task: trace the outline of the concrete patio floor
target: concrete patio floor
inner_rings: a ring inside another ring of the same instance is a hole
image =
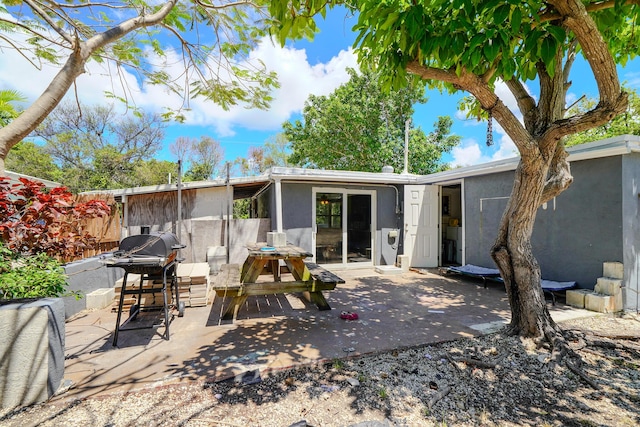
[[[184,317],[175,317],[170,324],[170,340],[163,339],[164,327],[119,332],[118,347],[112,346],[116,315],[110,308],[82,312],[66,323],[66,359],[64,383],[69,388],[54,399],[74,399],[159,386],[184,381],[217,381],[255,373],[341,358],[474,336],[495,329],[510,320],[510,312],[503,286],[495,283],[484,289],[481,282],[454,276],[445,277],[429,272],[410,272],[399,275],[381,275],[370,269],[337,272],[347,282],[324,294],[332,310],[319,312],[315,306],[294,295],[261,297],[250,297],[239,313],[235,323],[220,320],[223,302],[220,297],[207,307],[187,308]],[[595,314],[561,305],[548,304],[555,321]],[[359,320],[349,321],[340,318],[341,311],[353,311],[359,315]]]

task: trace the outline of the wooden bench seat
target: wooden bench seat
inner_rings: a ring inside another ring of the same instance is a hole
[[[211,287],[211,289],[215,291],[217,296],[223,297],[225,296],[234,297],[242,294],[242,285],[240,279],[240,268],[238,264],[226,264],[222,265]]]
[[[311,275],[314,280],[326,284],[341,284],[346,282],[337,275],[326,269],[317,264],[309,262],[304,262]]]

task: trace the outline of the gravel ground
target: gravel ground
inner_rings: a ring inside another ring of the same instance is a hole
[[[463,339],[441,344],[409,348],[373,355],[337,360],[323,366],[310,366],[258,376],[247,375],[239,381],[179,384],[124,394],[114,394],[80,400],[65,400],[64,395],[43,404],[8,412],[0,412],[0,426],[297,426],[492,426],[635,426],[640,424],[640,320],[637,315],[601,316],[562,323],[563,328],[572,335],[570,345],[584,359],[581,371],[586,374],[586,380],[563,364],[555,366],[550,362],[550,349],[536,346],[533,341],[496,333],[473,339]]]

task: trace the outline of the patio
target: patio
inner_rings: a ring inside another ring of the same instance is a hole
[[[455,277],[445,277],[429,272],[410,272],[399,275],[381,275],[369,269],[338,272],[347,281],[325,295],[333,310],[319,312],[316,306],[292,295],[250,297],[239,313],[236,323],[220,320],[223,304],[219,297],[209,306],[186,309],[184,317],[175,317],[170,326],[170,341],[162,339],[163,328],[120,332],[118,347],[112,347],[112,339],[117,315],[109,309],[82,312],[66,323],[66,361],[64,383],[69,389],[54,399],[73,399],[165,385],[185,381],[219,381],[233,378],[248,382],[269,371],[353,356],[474,336],[493,330],[508,321],[510,313],[504,289],[499,284],[491,284],[484,290],[481,282]],[[556,321],[595,314],[589,311],[573,309],[560,304],[554,307],[548,305]],[[353,321],[340,319],[341,311],[355,311],[360,319]]]

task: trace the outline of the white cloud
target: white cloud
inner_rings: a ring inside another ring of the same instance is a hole
[[[517,148],[511,139],[495,119],[492,121],[493,133],[493,144],[490,148],[486,146],[486,141],[479,142],[476,138],[472,138],[464,139],[459,146],[454,148],[451,153],[453,159],[450,164],[455,167],[462,166],[470,166],[517,156]],[[504,82],[498,81],[496,84],[495,92],[501,100],[514,114],[522,123],[522,115],[518,108],[516,100]],[[487,127],[487,121],[480,121],[466,120],[465,125],[471,122],[476,125]],[[527,93],[531,94],[530,89],[526,86]]]
[[[457,146],[453,148],[451,154],[453,158],[450,166],[457,167],[469,166],[487,162],[492,160],[483,154],[478,141],[473,138],[468,139],[465,139]]]
[[[302,110],[305,101],[310,94],[327,95],[349,79],[346,68],[357,68],[357,59],[352,50],[342,50],[327,63],[310,64],[305,50],[278,46],[265,37],[250,55],[249,61],[261,61],[269,71],[276,71],[281,87],[272,92],[273,100],[268,110],[248,109],[241,105],[232,107],[227,111],[209,101],[193,98],[189,103],[190,110],[185,112],[187,119],[186,125],[211,126],[218,137],[233,135],[238,127],[260,131],[279,130],[283,122]],[[77,78],[75,85],[66,96],[71,98],[76,93],[81,101],[89,104],[111,102],[105,98],[105,90],[124,97],[149,112],[163,112],[165,107],[178,108],[183,104],[182,97],[170,92],[164,86],[141,85],[136,76],[124,70],[117,74],[113,64],[89,62],[86,73]],[[56,67],[45,63],[39,71],[13,50],[7,48],[0,56],[0,70],[10,70],[0,74],[0,88],[17,90],[32,101],[42,93],[58,71]],[[168,50],[164,59],[157,58],[152,61],[172,76],[179,77],[184,71],[181,56],[176,52]]]

